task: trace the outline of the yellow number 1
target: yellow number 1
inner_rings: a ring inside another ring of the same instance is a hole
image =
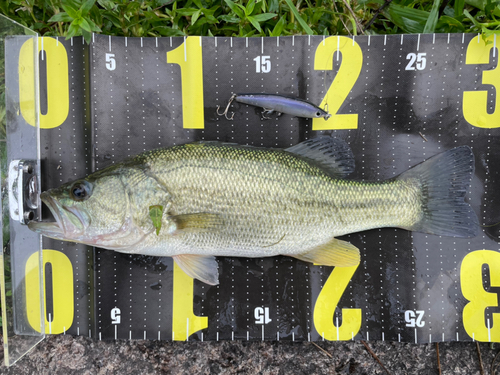
[[[198,331],[208,327],[208,317],[204,316],[196,316],[193,312],[193,288],[194,282],[192,278],[185,274],[174,261],[173,296],[173,311],[172,322],[173,340],[178,341],[186,341],[190,335]]]
[[[175,49],[166,53],[168,63],[174,63],[179,65],[181,69],[181,82],[182,100],[183,122],[183,127],[191,129],[204,129],[204,110],[203,87],[203,67],[202,52],[201,37],[197,36],[186,37],[185,42]]]

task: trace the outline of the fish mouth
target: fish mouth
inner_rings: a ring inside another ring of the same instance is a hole
[[[75,208],[62,205],[58,200],[51,197],[48,192],[43,192],[40,196],[41,201],[48,207],[55,220],[55,221],[30,222],[28,225],[29,229],[39,234],[49,237],[62,240],[74,239],[83,233],[84,229],[88,226],[86,223],[85,216]]]

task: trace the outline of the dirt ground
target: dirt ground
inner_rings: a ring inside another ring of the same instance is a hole
[[[361,342],[294,342],[261,342],[231,341],[207,342],[126,341],[97,341],[83,337],[74,337],[66,335],[49,336],[28,354],[11,367],[0,366],[0,374],[189,374],[328,374],[413,374],[423,375],[446,374],[466,375],[485,374],[500,374],[500,355],[495,359],[496,371],[492,373],[492,364],[495,357],[500,351],[500,344],[494,345],[479,343],[481,362],[478,353],[476,343],[464,342],[439,343],[439,366],[436,344],[408,344],[385,342],[367,342],[368,348]]]

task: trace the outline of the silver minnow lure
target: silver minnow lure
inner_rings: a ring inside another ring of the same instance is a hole
[[[233,119],[234,114],[229,118],[227,113],[232,102],[234,101],[263,108],[263,118],[269,118],[265,116],[275,112],[280,113],[285,113],[294,116],[306,118],[323,118],[326,120],[331,117],[331,114],[315,105],[303,99],[295,98],[274,94],[253,93],[243,94],[241,93],[232,95],[224,112],[217,114],[221,115],[225,115],[227,119]]]

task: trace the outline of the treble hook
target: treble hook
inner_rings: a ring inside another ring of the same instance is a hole
[[[232,102],[236,98],[236,94],[233,94],[230,98],[226,108],[225,108],[224,112],[220,113],[219,112],[220,107],[221,106],[217,105],[217,111],[216,111],[219,116],[225,116],[227,120],[233,120],[234,116],[234,112],[233,112],[231,117],[228,117],[227,114],[230,106]]]
[[[329,113],[328,108],[328,102],[326,102],[324,107],[324,111],[328,113],[326,114],[328,115],[324,116],[324,120],[328,120],[328,119],[333,116]]]

